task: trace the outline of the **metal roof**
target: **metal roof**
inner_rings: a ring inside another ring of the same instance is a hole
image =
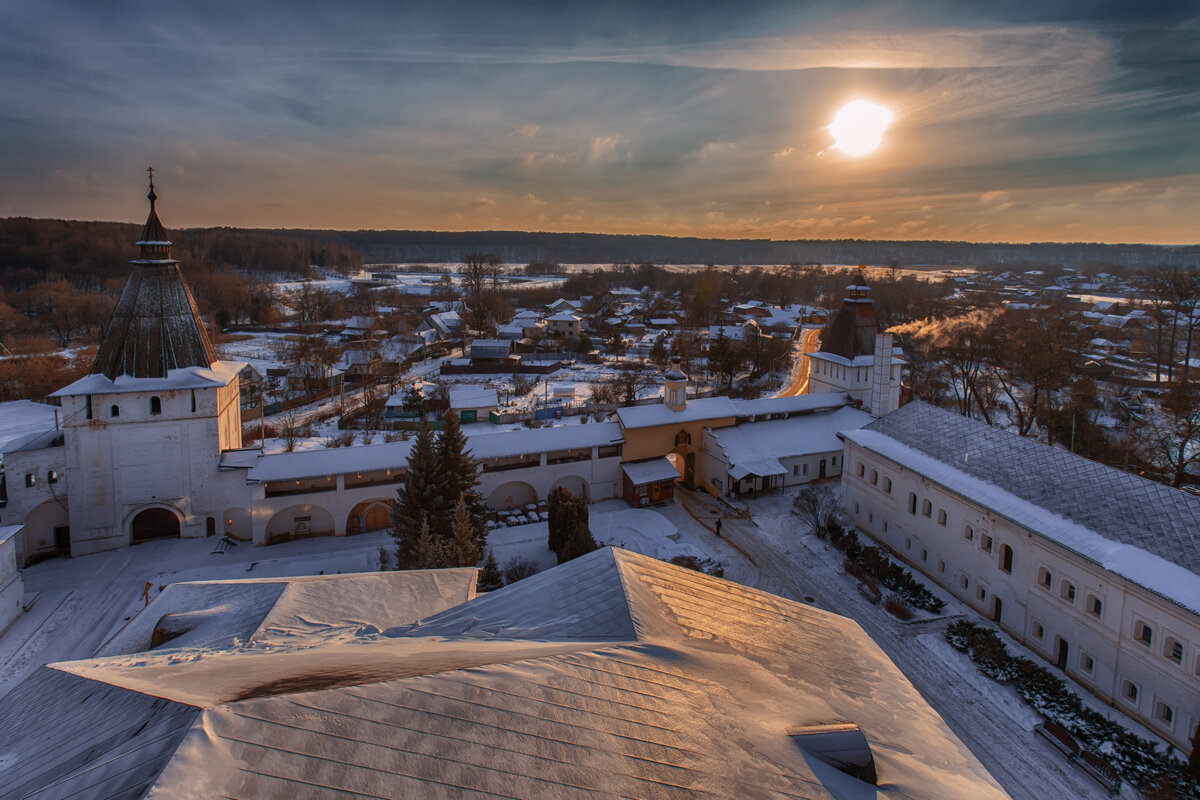
[[[863,428],[881,433],[954,468],[1085,527],[1110,540],[1138,547],[1200,575],[1200,497],[1107,466],[1056,448],[915,400]]]
[[[149,215],[139,245],[142,258],[132,262],[133,268],[103,336],[91,373],[106,375],[111,381],[122,375],[140,378],[165,378],[169,370],[190,367],[209,367],[219,359],[202,322],[195,300],[181,274],[177,261],[170,258],[170,243],[155,210],[155,194],[151,183]]]
[[[819,352],[831,354],[851,360],[859,356],[872,355],[874,351],[875,335],[880,332],[880,327],[876,318],[872,301],[867,295],[869,287],[862,285],[853,285],[846,288],[850,291],[834,319],[821,335],[821,346]]]

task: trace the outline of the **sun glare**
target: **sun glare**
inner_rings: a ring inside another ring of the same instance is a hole
[[[857,100],[847,104],[837,114],[828,128],[835,141],[835,147],[853,157],[864,156],[876,149],[880,143],[884,132],[892,121],[892,113],[886,108],[870,101]]]

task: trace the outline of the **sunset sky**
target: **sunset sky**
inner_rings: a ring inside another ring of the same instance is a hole
[[[1194,2],[975,2],[497,3],[206,2],[190,4],[6,0],[0,8],[0,215],[137,221],[145,218],[144,167],[154,165],[167,227],[212,226],[542,230],[770,238],[865,238],[1192,243],[1200,241],[1200,10]],[[828,126],[839,109],[858,98],[883,105],[894,115],[878,149],[857,159],[834,147]]]

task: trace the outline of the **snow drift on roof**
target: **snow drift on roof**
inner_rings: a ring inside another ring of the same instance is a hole
[[[122,374],[111,380],[103,374],[96,373],[90,374],[51,394],[50,397],[60,397],[93,394],[112,394],[142,392],[161,392],[188,389],[209,389],[228,385],[237,379],[239,373],[248,364],[244,362],[226,361],[214,361],[210,367],[187,367],[169,370],[166,377],[135,377]]]
[[[660,481],[678,479],[680,474],[673,464],[665,457],[661,457],[652,460],[626,463],[622,464],[622,469],[635,486]]]
[[[622,428],[629,429],[679,424],[696,421],[737,416],[736,407],[728,397],[713,397],[688,401],[684,409],[680,411],[674,411],[664,404],[657,404],[618,408],[617,413]]]

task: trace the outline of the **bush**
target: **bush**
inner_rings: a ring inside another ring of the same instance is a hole
[[[898,564],[892,561],[880,547],[865,547],[860,544],[856,532],[844,529],[837,521],[830,520],[825,527],[825,532],[832,544],[846,555],[847,563],[853,563],[864,573],[876,579],[907,605],[934,613],[939,613],[946,603],[931,592]],[[845,566],[846,571],[861,580],[865,576]]]
[[[692,555],[678,555],[670,559],[670,563],[709,575],[715,577],[721,578],[724,574],[723,566],[716,560],[709,558],[702,559]]]
[[[508,585],[531,576],[539,572],[538,566],[530,560],[522,557],[515,557],[504,564],[504,583]]]
[[[884,604],[885,609],[901,620],[907,620],[912,619],[914,613],[911,607],[901,599],[894,595],[890,595],[885,599]]]

